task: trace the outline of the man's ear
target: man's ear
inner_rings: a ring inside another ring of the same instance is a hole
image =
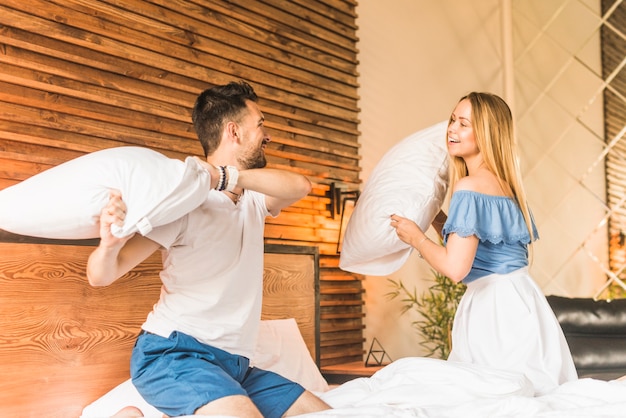
[[[237,124],[237,123],[231,121],[227,123],[226,128],[229,137],[237,141],[239,141],[240,138],[239,133],[239,128]]]

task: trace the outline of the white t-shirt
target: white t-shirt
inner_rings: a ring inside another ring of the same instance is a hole
[[[162,245],[163,269],[160,274],[163,283],[159,300],[153,308],[142,328],[148,331],[167,338],[175,330],[192,336],[200,341],[231,353],[251,358],[258,330],[262,303],[263,281],[264,232],[265,218],[270,214],[266,208],[264,195],[247,190],[236,206],[225,193],[210,191],[205,203],[184,217],[170,224],[156,228],[147,237]]]

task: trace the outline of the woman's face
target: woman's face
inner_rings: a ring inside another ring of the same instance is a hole
[[[454,157],[459,157],[466,160],[479,154],[478,146],[475,139],[471,116],[471,105],[469,99],[464,99],[457,104],[451,115],[447,131],[448,135],[447,148],[450,155]]]

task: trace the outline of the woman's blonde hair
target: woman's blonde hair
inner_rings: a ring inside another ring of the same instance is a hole
[[[503,190],[512,195],[521,210],[531,237],[531,243],[535,237],[533,231],[531,217],[523,184],[517,153],[512,114],[510,108],[503,99],[494,94],[481,92],[472,92],[463,97],[458,101],[469,100],[471,107],[471,121],[477,146],[482,155],[486,167],[495,174]],[[468,170],[464,160],[459,157],[451,157],[450,168],[450,191],[459,179],[468,175]]]

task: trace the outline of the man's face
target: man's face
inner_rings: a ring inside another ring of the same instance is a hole
[[[242,169],[261,168],[265,167],[267,163],[266,160],[264,150],[267,144],[271,139],[264,126],[264,117],[258,106],[255,102],[249,101],[247,103],[248,112],[238,125],[242,150],[238,157],[238,161]]]

